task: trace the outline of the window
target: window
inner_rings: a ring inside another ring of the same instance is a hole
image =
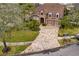
[[[43,13],[40,14],[43,15]]]
[[[56,17],[59,18],[59,13],[56,13]]]
[[[52,13],[48,13],[48,16],[51,17],[52,17]]]
[[[41,10],[41,15],[43,15],[43,10]]]

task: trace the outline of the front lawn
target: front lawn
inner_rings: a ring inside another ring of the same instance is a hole
[[[79,28],[70,28],[72,29],[68,28],[63,28],[65,29],[59,29],[59,34],[58,32],[59,36],[63,36],[64,33],[68,33],[70,35],[74,35],[79,33]]]
[[[12,49],[8,52],[9,53],[3,54],[2,50],[3,48],[4,47],[0,46],[0,54],[1,56],[4,55],[8,56],[18,54],[25,50],[27,47],[28,46],[8,46]]]
[[[13,31],[11,34],[11,38],[6,37],[6,41],[9,42],[23,42],[32,41],[36,38],[39,33],[38,31],[28,31],[30,30],[26,31],[20,30],[22,31]],[[0,39],[1,42],[3,40],[1,39]]]

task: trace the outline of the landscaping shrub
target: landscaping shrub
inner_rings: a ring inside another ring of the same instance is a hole
[[[74,27],[73,24],[72,25],[70,18],[69,20],[69,16],[64,16],[59,22],[60,26],[61,24],[60,28],[73,28]]]
[[[40,23],[36,20],[30,20],[27,24],[28,28],[33,31],[37,31],[41,28],[39,28]]]
[[[63,45],[67,44],[72,43],[71,40],[72,39],[61,39],[63,40],[59,40],[60,45]]]
[[[41,25],[45,26],[48,25],[44,23]]]

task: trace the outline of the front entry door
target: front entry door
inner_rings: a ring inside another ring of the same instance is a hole
[[[44,24],[42,23],[44,23],[44,18],[40,18],[40,23]]]

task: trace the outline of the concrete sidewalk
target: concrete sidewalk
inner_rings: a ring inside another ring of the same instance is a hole
[[[76,37],[74,36],[66,36],[68,37],[64,37],[67,39],[70,39]],[[61,40],[65,38],[63,37],[58,37],[58,40]]]
[[[6,42],[7,46],[19,46],[24,45],[28,45],[32,43],[32,41],[28,42]],[[3,42],[0,42],[0,46],[3,46]]]

